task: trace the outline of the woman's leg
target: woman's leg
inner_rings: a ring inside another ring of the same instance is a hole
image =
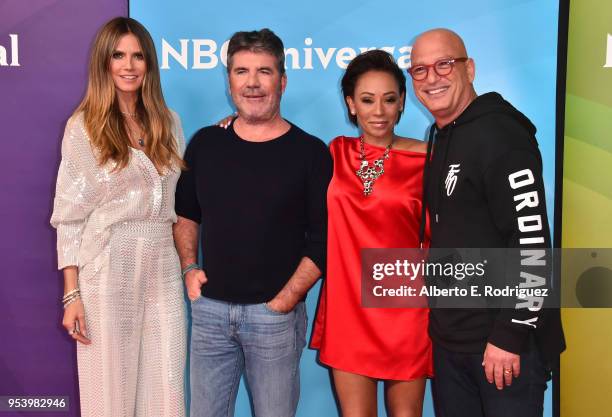
[[[180,266],[172,240],[166,239],[159,241],[151,238],[147,251],[143,251],[140,266],[142,273],[134,275],[134,282],[140,282],[144,289],[140,302],[143,306],[142,333],[137,359],[138,378],[136,398],[136,410],[132,417],[185,417],[184,382],[187,340],[187,330],[185,313],[186,309],[183,292],[183,283],[180,277]]]
[[[422,417],[423,401],[426,379],[422,378],[410,381],[393,381],[389,380],[385,381],[385,396],[388,415],[391,417]]]
[[[373,378],[339,370],[333,369],[333,374],[334,384],[340,404],[342,417],[377,417],[377,380]]]
[[[154,416],[159,417],[185,417],[184,383],[187,338],[186,329],[185,306],[183,296],[182,280],[167,283],[151,285],[146,291],[142,334],[138,358],[138,382],[136,398],[136,411],[133,416],[138,417]]]
[[[93,263],[79,271],[79,285],[84,306],[88,333],[92,343],[88,345],[77,343],[77,351],[81,412],[81,416],[96,417],[133,416],[135,411],[138,364],[138,356],[142,331],[142,316],[140,307],[130,300],[139,297],[140,286],[118,279],[110,272],[109,266],[107,262],[96,274]],[[116,265],[123,267],[122,261],[117,261]]]

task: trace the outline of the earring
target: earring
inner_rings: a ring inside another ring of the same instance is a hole
[[[357,113],[353,110],[351,110],[351,115],[355,116],[356,114]]]

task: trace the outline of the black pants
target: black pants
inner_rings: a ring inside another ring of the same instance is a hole
[[[489,383],[486,378],[482,364],[483,354],[470,354],[451,352],[434,343],[434,368],[435,376],[432,383],[432,392],[436,417],[542,417],[543,411],[544,392],[547,386],[546,382],[549,378],[550,372],[546,370],[537,350],[533,343],[529,351],[521,354],[520,360],[521,372],[519,378],[514,378],[511,386],[504,386],[503,390],[498,390],[494,383]]]

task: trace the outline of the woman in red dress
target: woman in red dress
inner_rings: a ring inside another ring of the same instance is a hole
[[[339,136],[329,143],[334,162],[334,172],[328,191],[328,258],[327,277],[323,287],[311,345],[320,351],[320,361],[331,368],[343,417],[377,416],[377,381],[384,380],[387,409],[391,416],[421,416],[426,377],[432,377],[431,344],[428,335],[428,310],[424,308],[362,308],[361,303],[361,266],[360,249],[365,248],[414,248],[419,246],[419,227],[421,215],[422,173],[425,160],[425,144],[418,140],[399,137],[393,132],[404,108],[406,89],[404,75],[390,54],[379,50],[362,53],[350,63],[342,80],[342,88],[351,121],[361,129],[361,136],[357,138]]]

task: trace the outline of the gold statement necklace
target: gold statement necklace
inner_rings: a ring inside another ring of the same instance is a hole
[[[365,141],[363,135],[360,138],[360,168],[356,171],[356,175],[361,179],[364,188],[363,190],[364,196],[369,196],[372,192],[374,183],[380,176],[384,174],[384,161],[389,158],[389,153],[393,144],[393,140],[388,144],[382,156],[372,162],[372,166],[371,167],[365,156]]]

